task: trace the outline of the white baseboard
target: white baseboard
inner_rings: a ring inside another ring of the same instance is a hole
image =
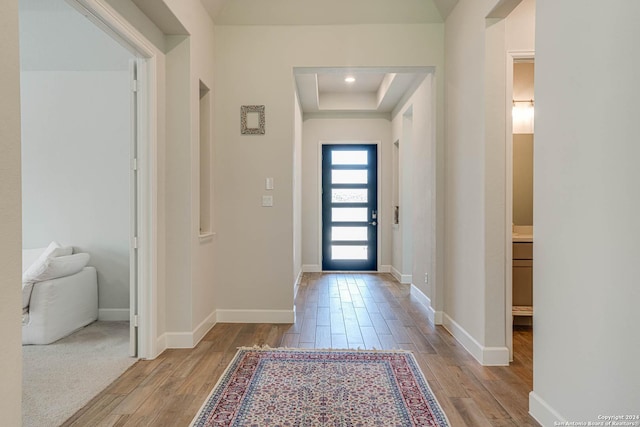
[[[485,347],[476,341],[465,329],[452,319],[445,313],[443,316],[443,325],[452,335],[456,340],[462,344],[465,348],[478,362],[484,366],[509,366],[509,351],[507,347]]]
[[[411,284],[410,292],[413,297],[425,307],[428,313],[428,317],[430,321],[433,325],[442,325],[443,314],[441,311],[437,311],[431,306],[431,302],[430,298],[423,293],[420,289],[413,284]]]
[[[409,275],[401,274],[395,267],[391,266],[391,274],[402,284],[411,284],[412,282],[412,275]]]
[[[100,308],[98,311],[98,321],[130,321],[130,309],[116,309]]]
[[[217,322],[232,323],[263,323],[286,324],[295,323],[295,311],[293,310],[217,310]]]
[[[156,341],[156,355],[152,358],[154,359],[158,356],[168,348],[167,345],[166,334],[163,334],[157,338]]]
[[[544,427],[558,425],[558,423],[567,423],[567,420],[560,415],[545,401],[532,390],[529,394],[529,414],[539,423]]]
[[[183,332],[185,333],[175,332],[168,332],[164,334],[165,344],[167,349],[178,349],[182,348],[186,349],[190,349],[194,347],[193,342],[193,333]]]
[[[391,266],[391,271],[390,271],[393,277],[399,282],[400,282],[401,275],[398,270]]]
[[[197,326],[193,332],[193,347],[195,347],[201,340],[216,324],[217,314],[216,310],[214,310]]]
[[[298,273],[297,277],[294,284],[294,302],[297,295],[301,283],[303,272],[302,268]]]
[[[213,311],[210,315],[205,318],[192,332],[168,332],[163,335],[164,343],[164,348],[194,348],[206,334],[216,323],[217,312]]]
[[[302,272],[307,273],[319,273],[323,271],[321,265],[309,264],[303,264],[302,267]],[[383,273],[393,273],[393,267],[389,265],[380,265],[379,270],[376,272]],[[348,273],[353,271],[331,271],[334,273],[343,272]],[[410,280],[405,283],[411,283],[411,280],[406,278],[412,276],[406,276],[405,274],[405,280]],[[354,271],[354,273],[358,273],[358,271]],[[398,278],[399,282],[401,280]],[[404,283],[406,282],[401,282]]]

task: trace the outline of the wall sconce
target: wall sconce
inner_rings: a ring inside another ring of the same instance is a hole
[[[534,99],[528,100],[513,100],[512,114],[513,126],[513,134],[530,134],[534,133]]]

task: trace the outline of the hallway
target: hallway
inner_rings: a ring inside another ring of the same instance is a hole
[[[409,286],[400,284],[389,274],[335,274],[307,273],[303,278],[296,300],[296,323],[292,325],[246,324],[217,324],[194,349],[179,349],[167,350],[155,360],[139,362],[63,425],[68,426],[102,425],[117,426],[167,426],[188,425],[217,380],[233,357],[237,347],[259,345],[312,348],[400,348],[412,351],[452,426],[534,426],[538,425],[528,414],[528,394],[532,387],[532,334],[530,328],[514,330],[514,361],[510,367],[481,367],[444,328],[429,324],[424,307],[409,296]]]

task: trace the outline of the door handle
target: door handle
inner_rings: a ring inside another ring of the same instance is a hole
[[[371,221],[373,222],[369,222],[370,225],[377,226],[377,222],[375,221]]]

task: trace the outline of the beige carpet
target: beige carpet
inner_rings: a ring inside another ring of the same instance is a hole
[[[61,424],[112,382],[137,360],[128,356],[129,336],[129,322],[96,322],[50,345],[37,345],[23,346],[23,427],[55,427]]]

